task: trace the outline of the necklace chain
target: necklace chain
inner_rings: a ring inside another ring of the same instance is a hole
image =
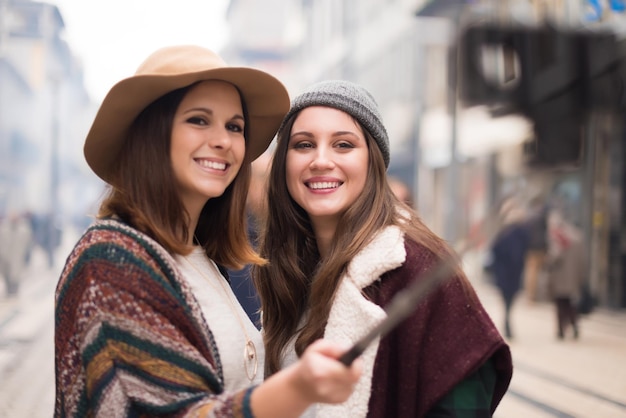
[[[246,340],[244,347],[243,360],[244,370],[249,381],[252,382],[256,376],[258,371],[258,360],[256,347],[246,331],[246,327],[237,310],[232,299],[231,292],[228,291],[224,284],[218,269],[216,269],[218,272],[218,281],[229,306],[229,308],[236,318],[242,330]],[[188,257],[184,257],[184,260],[216,291],[218,290],[209,277],[202,272]],[[213,262],[208,260],[210,265],[213,267]]]

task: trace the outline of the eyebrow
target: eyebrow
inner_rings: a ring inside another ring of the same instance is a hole
[[[290,138],[292,138],[298,136],[313,137],[313,136],[310,132],[306,131],[299,131],[295,132],[292,132],[289,137]]]
[[[193,112],[200,111],[206,113],[210,115],[213,115],[213,110],[203,107],[195,107],[193,108],[187,109],[187,110],[183,112],[183,114],[187,114]],[[244,121],[245,123],[245,118],[240,114],[235,114],[235,115],[230,118]]]
[[[338,131],[332,134],[333,138],[335,136],[339,136],[348,135],[356,137],[358,139],[362,139],[362,137],[356,133],[352,131]]]
[[[360,136],[356,133],[352,131],[336,131],[338,132],[332,132],[331,137],[337,137],[347,135],[351,136],[359,140],[363,139],[364,141],[364,138]],[[299,131],[292,133],[289,137],[290,139],[299,136],[303,136],[309,138],[313,138],[314,136],[311,132],[307,131]]]

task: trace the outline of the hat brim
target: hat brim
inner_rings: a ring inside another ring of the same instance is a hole
[[[248,113],[248,133],[247,150],[253,160],[262,154],[270,144],[284,116],[288,112],[290,103],[288,93],[280,81],[267,73],[252,68],[238,67],[223,67],[203,71],[172,75],[137,75],[123,80],[114,85],[104,99],[97,113],[84,144],[84,153],[87,163],[96,174],[107,183],[114,183],[114,168],[129,128],[134,120],[145,107],[168,92],[205,80],[219,80],[228,82],[236,86],[242,94]]]

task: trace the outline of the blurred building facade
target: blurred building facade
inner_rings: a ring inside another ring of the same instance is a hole
[[[64,38],[64,22],[58,8],[54,4],[25,0],[0,0],[0,215],[10,212],[28,212],[59,224],[79,218],[89,211],[86,205],[95,200],[93,190],[98,190],[97,181],[88,169],[82,155],[82,143],[88,127],[86,123],[93,118],[95,107],[84,86],[82,65],[73,54]]]
[[[499,201],[514,193],[527,201],[540,196],[565,210],[569,219],[585,228],[590,244],[591,280],[600,304],[615,307],[626,306],[626,244],[625,201],[622,138],[610,121],[593,118],[587,125],[578,157],[546,164],[537,163],[535,148],[536,136],[532,121],[517,115],[494,116],[481,106],[467,107],[458,98],[459,69],[451,64],[456,55],[460,26],[502,19],[525,24],[540,23],[544,20],[570,26],[610,24],[614,28],[620,27],[608,12],[596,22],[582,22],[588,10],[581,0],[271,0],[271,5],[250,0],[231,0],[228,18],[233,33],[227,49],[230,62],[240,62],[270,70],[285,82],[293,96],[310,83],[323,79],[340,78],[355,81],[367,87],[379,101],[390,136],[392,157],[389,172],[411,186],[420,215],[437,232],[452,242],[461,239],[481,221]],[[502,70],[503,63],[494,61],[491,66]]]

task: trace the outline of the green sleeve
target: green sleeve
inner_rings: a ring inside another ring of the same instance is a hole
[[[460,382],[446,395],[427,413],[426,417],[431,418],[491,418],[491,406],[496,380],[496,372],[492,363],[489,359],[475,372]]]

